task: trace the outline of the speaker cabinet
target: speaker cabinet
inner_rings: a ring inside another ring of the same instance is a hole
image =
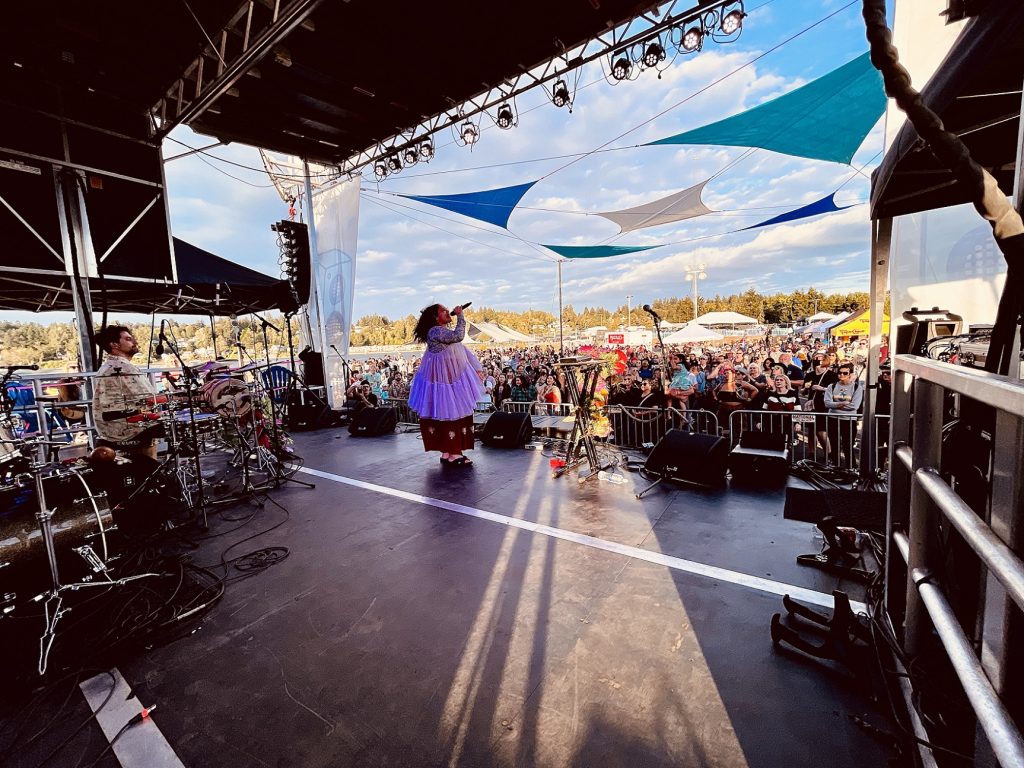
[[[348,428],[350,435],[362,437],[367,436],[377,436],[393,432],[397,424],[397,409],[389,407],[378,407],[376,408],[366,408],[358,412],[353,416]]]
[[[294,390],[290,394],[286,409],[288,430],[301,431],[313,430],[338,425],[338,416],[322,398],[301,390]]]
[[[654,448],[645,463],[644,470],[663,478],[707,485],[724,484],[727,469],[728,455],[728,443],[724,438],[709,435],[697,434],[673,428],[667,432]]]
[[[531,416],[526,413],[512,413],[500,411],[495,411],[488,419],[484,426],[481,436],[481,441],[485,446],[492,447],[521,448],[533,437],[534,430]]]
[[[729,456],[729,468],[734,481],[772,485],[780,485],[785,482],[789,471],[789,449],[786,435],[779,433],[764,433],[747,429],[741,436],[739,444],[733,449]]]

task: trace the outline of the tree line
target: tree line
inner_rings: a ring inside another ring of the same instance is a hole
[[[764,295],[751,288],[742,293],[726,296],[702,297],[698,298],[698,315],[716,311],[736,311],[769,325],[792,324],[820,312],[838,313],[868,306],[870,296],[865,291],[842,294],[826,294],[812,287],[805,290]],[[562,314],[563,331],[567,334],[577,333],[591,327],[602,326],[611,329],[627,325],[652,327],[651,317],[636,305],[623,304],[613,309],[589,306],[577,311],[572,304],[564,306]],[[381,314],[363,316],[353,326],[351,340],[352,346],[402,344],[411,342],[417,317],[411,314],[392,320]],[[549,312],[534,309],[518,312],[483,306],[466,310],[467,319],[477,322],[495,322],[530,335],[543,336],[557,331],[558,316]],[[675,297],[654,300],[651,305],[664,321],[679,323],[694,320],[693,298]]]

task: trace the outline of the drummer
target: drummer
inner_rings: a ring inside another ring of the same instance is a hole
[[[138,345],[127,326],[114,325],[105,327],[96,334],[96,343],[107,354],[93,381],[93,409],[95,425],[100,438],[97,444],[130,454],[144,455],[155,461],[157,453],[156,438],[163,436],[163,426],[156,421],[152,408],[159,399],[147,372],[133,365],[130,359],[140,351]]]

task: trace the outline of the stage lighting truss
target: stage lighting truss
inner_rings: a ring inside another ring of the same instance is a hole
[[[532,68],[490,85],[482,92],[397,133],[391,138],[360,151],[336,167],[336,178],[343,179],[368,166],[376,168],[387,155],[397,152],[407,168],[406,149],[413,146],[420,149],[420,161],[432,159],[436,142],[426,142],[439,132],[450,129],[456,145],[473,147],[481,137],[480,114],[487,114],[500,129],[507,130],[518,125],[518,111],[514,100],[533,88],[542,87],[556,107],[572,110],[579,81],[586,65],[599,61],[607,81],[612,84],[637,79],[643,70],[655,69],[660,75],[673,64],[678,55],[700,51],[709,38],[718,42],[731,42],[741,34],[746,15],[743,0],[667,0],[661,6],[643,13],[616,27],[608,29]]]

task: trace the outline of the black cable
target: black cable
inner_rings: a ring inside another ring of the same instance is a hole
[[[98,717],[99,713],[106,707],[112,697],[116,687],[116,679],[111,671],[106,670],[103,672],[111,678],[111,686],[110,690],[100,705],[85,719],[63,740],[50,751],[41,761],[36,764],[36,768],[40,768],[66,747],[74,737],[78,735],[85,727]]]

